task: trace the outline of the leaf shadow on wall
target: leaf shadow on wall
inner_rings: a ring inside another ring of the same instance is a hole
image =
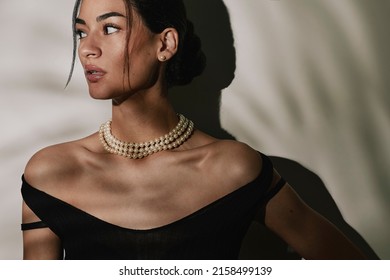
[[[171,89],[170,98],[177,111],[183,113],[193,120],[199,129],[218,138],[225,139],[236,139],[220,126],[220,102],[222,90],[230,85],[233,80],[236,66],[236,54],[234,46],[234,39],[227,8],[222,0],[207,0],[209,1],[184,0],[189,18],[194,23],[195,31],[202,40],[202,46],[207,58],[207,66],[204,73],[189,85]],[[276,169],[292,185],[296,191],[307,204],[331,221],[353,241],[366,255],[370,259],[378,259],[377,255],[359,233],[350,226],[343,218],[336,204],[322,181],[317,175],[296,162],[285,158],[270,156]],[[261,224],[254,221],[248,231],[241,247],[240,259],[301,259],[298,255],[283,241]]]

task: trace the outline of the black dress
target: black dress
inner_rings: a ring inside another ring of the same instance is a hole
[[[181,219],[161,227],[145,230],[135,230],[122,227],[106,222],[46,193],[39,190],[28,184],[22,176],[22,194],[24,201],[41,220],[41,222],[22,225],[22,231],[41,227],[48,227],[61,239],[66,259],[86,260],[105,259],[139,259],[143,260],[152,259],[238,259],[241,243],[255,215],[285,184],[282,178],[274,188],[270,189],[273,173],[273,167],[269,158],[262,154],[263,167],[261,172],[256,179],[193,213]]]

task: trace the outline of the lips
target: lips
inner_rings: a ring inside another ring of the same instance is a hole
[[[85,75],[88,81],[92,83],[95,83],[102,79],[106,73],[104,70],[96,66],[92,65],[86,65],[84,71],[85,69]]]

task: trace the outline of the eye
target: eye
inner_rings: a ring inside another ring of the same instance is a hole
[[[76,37],[77,35],[78,39],[82,39],[86,37],[87,37],[87,35],[84,31],[80,30],[76,30]]]
[[[120,28],[111,24],[107,25],[105,25],[104,28],[104,34],[109,35],[117,32],[121,29]]]

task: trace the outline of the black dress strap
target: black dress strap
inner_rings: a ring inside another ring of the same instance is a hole
[[[35,229],[46,228],[48,227],[44,222],[40,221],[36,222],[28,223],[21,224],[21,230],[24,231]]]
[[[271,188],[267,195],[267,200],[269,200],[273,198],[285,185],[287,183],[283,177],[281,177],[278,182],[277,182],[273,188]]]
[[[263,204],[260,204],[256,212],[254,219],[264,225],[265,225],[265,219],[266,211],[265,204],[275,196],[286,184],[287,183],[283,177],[281,177],[274,187],[272,187],[266,195],[263,201]]]

